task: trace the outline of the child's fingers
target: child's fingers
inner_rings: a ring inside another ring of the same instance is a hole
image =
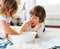
[[[39,29],[39,27],[40,29],[42,25],[41,24],[37,24],[34,29],[34,30],[36,33]]]

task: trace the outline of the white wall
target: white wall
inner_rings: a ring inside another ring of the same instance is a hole
[[[57,4],[58,3],[59,5],[60,1],[60,0],[36,0],[36,4],[42,5],[53,4]]]
[[[25,12],[22,13],[26,13],[21,15],[20,11],[19,14],[20,12],[20,17],[22,17],[22,23],[24,21],[24,17],[27,19],[29,19],[30,15],[29,17],[29,12],[31,8],[32,8],[36,5],[40,5],[44,7],[46,11],[46,24],[49,25],[49,24],[52,25],[59,25],[60,27],[60,0],[22,0],[21,3],[21,5],[25,4],[24,3],[24,1],[26,5],[25,6]],[[21,10],[20,8],[22,8],[22,6],[21,7],[20,7],[18,11]],[[54,22],[51,22],[52,21]],[[55,22],[56,22],[56,23],[55,24]]]
[[[29,17],[29,13],[32,7],[34,7],[36,3],[35,4],[35,0],[26,0],[26,18],[29,19],[30,15]]]

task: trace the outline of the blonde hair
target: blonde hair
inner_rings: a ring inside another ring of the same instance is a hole
[[[14,0],[3,0],[1,6],[1,8],[0,12],[3,13],[6,9],[12,16],[12,14],[16,9],[17,11],[18,5],[17,7],[17,2]]]
[[[44,22],[45,16],[46,18],[46,13],[44,8],[42,6],[38,5],[39,6],[35,6],[35,7],[31,9],[30,14],[34,15],[38,17],[39,17],[40,22]]]

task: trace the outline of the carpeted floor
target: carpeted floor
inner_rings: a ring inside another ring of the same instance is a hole
[[[47,49],[53,45],[48,45],[46,44],[47,45],[43,44],[40,43],[47,41],[45,40],[52,39],[59,38],[60,40],[59,36],[60,38],[60,28],[46,28],[46,31],[44,32],[42,37],[36,39],[32,42],[28,43],[19,43],[18,45],[14,45],[10,47],[9,46],[5,49]],[[53,40],[51,40],[51,41],[52,41]]]

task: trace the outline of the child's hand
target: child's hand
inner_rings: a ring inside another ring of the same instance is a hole
[[[34,31],[37,32],[42,25],[39,23],[34,27]]]

